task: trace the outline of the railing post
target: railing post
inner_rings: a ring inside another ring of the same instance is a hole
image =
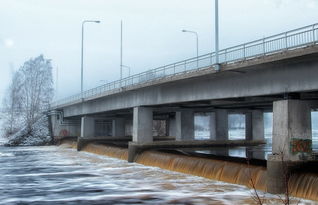
[[[186,71],[186,65],[187,61],[185,59],[184,64],[184,71]]]
[[[288,40],[287,37],[288,39],[287,33],[286,31],[285,36],[285,48],[287,51],[288,47]]]
[[[245,50],[246,46],[245,48],[246,45],[244,43],[243,48],[243,57],[245,61],[246,55]]]
[[[312,30],[313,38],[313,42],[315,45],[315,26],[314,24]]]
[[[173,73],[175,76],[175,71],[176,65],[174,62],[173,67]]]
[[[225,63],[227,63],[227,49],[225,49]]]
[[[197,69],[199,69],[199,57],[197,57]]]
[[[265,38],[263,38],[263,43],[262,41],[263,49],[263,54],[265,57],[266,52],[265,43]]]

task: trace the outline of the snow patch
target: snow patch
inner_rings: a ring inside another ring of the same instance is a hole
[[[8,138],[8,142],[4,145],[9,146],[32,146],[49,145],[51,142],[51,137],[49,133],[48,124],[48,117],[44,115],[37,121],[32,125],[31,130],[26,127],[25,127],[13,135],[12,135]]]

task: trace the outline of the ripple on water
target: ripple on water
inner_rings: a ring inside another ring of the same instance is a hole
[[[0,204],[77,204],[176,204],[249,204],[253,203],[250,190],[238,185],[228,184],[207,179],[146,166],[110,158],[64,148],[54,147],[31,147],[9,148],[0,147],[0,153],[6,155],[0,158]],[[275,196],[268,196],[274,200]]]
[[[12,157],[15,155],[12,153],[1,153],[0,151],[0,157]]]

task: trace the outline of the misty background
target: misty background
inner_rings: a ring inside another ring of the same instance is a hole
[[[201,55],[214,51],[214,0],[164,0],[158,1],[150,0],[93,0],[0,0],[0,66],[1,70],[0,81],[0,99],[7,88],[12,71],[18,69],[26,60],[42,54],[47,58],[52,59],[54,79],[55,80],[57,91],[55,99],[59,99],[80,92],[80,57],[81,35],[81,22],[86,19],[101,20],[100,24],[85,24],[84,81],[84,88],[87,89],[119,79],[120,49],[120,21],[123,20],[124,27],[123,58],[123,64],[131,67],[131,73],[134,74],[170,63],[196,56],[195,43],[195,37],[189,33],[181,33],[182,29],[195,30],[199,35],[199,50]],[[220,24],[220,47],[224,48],[318,22],[318,0],[223,0],[219,2]],[[128,70],[124,68],[124,76],[128,76]]]

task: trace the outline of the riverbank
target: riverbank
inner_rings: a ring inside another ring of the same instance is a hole
[[[173,153],[162,152],[158,151],[146,151],[136,155],[136,163],[142,164],[147,166],[151,166],[192,175],[198,176],[229,183],[243,185],[249,188],[253,186],[257,189],[266,192],[266,167],[262,166],[249,165],[245,163],[241,163],[210,159]],[[291,196],[318,201],[318,173],[299,173],[291,175],[289,185]],[[128,149],[119,147],[94,143],[89,143],[81,149],[87,152],[103,155],[124,160],[128,160]],[[61,141],[62,146],[72,148],[76,148],[76,141],[70,140],[71,139]]]

